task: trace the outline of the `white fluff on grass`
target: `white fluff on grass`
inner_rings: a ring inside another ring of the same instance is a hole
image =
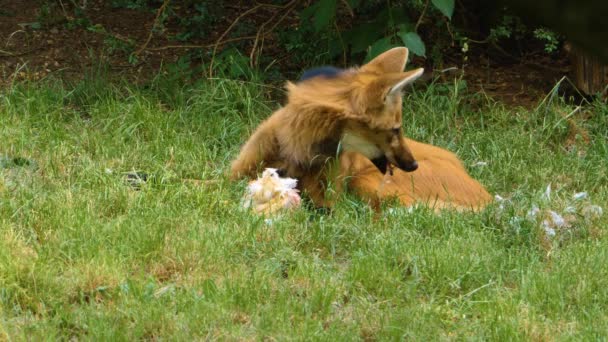
[[[588,197],[588,193],[586,192],[578,192],[573,195],[573,199],[575,200],[579,200],[586,199]]]
[[[250,182],[246,190],[243,200],[243,207],[249,209],[258,214],[271,215],[283,210],[288,210],[300,207],[301,199],[296,188],[297,180],[290,178],[281,178],[278,174],[276,169],[272,168],[267,168],[258,179]]]
[[[591,221],[596,219],[603,215],[603,209],[601,206],[591,203],[588,192],[576,192],[566,204],[564,208],[560,213],[548,207],[556,203],[551,203],[552,188],[550,183],[539,197],[541,208],[534,204],[527,212],[524,217],[529,221],[537,222],[544,231],[547,237],[552,238],[562,232],[575,228],[580,223],[579,218],[583,218],[587,221]],[[511,205],[511,201],[497,194],[494,199],[498,204],[498,214],[502,213],[505,209],[505,205]],[[518,225],[522,221],[518,215],[510,219],[509,223],[514,226]]]
[[[587,219],[592,219],[599,218],[603,213],[603,208],[597,205],[588,205],[582,209],[582,215]]]
[[[545,190],[545,191],[542,197],[543,199],[548,201],[549,200],[551,199],[551,193],[552,191],[551,184],[549,183]]]

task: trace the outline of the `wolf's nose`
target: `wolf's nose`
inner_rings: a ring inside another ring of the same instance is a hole
[[[418,167],[418,165],[417,161],[414,161],[405,163],[404,164],[402,168],[404,171],[409,172],[415,171]]]

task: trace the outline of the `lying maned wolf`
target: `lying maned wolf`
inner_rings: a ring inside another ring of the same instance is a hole
[[[286,176],[299,179],[299,188],[307,193],[317,206],[331,206],[333,198],[328,197],[327,184],[334,183],[334,189],[340,191],[343,181],[347,180],[349,188],[376,205],[382,198],[397,197],[405,206],[424,201],[437,209],[452,207],[460,209],[480,209],[492,199],[486,190],[476,181],[470,177],[456,156],[448,151],[402,137],[402,89],[422,75],[423,69],[403,72],[409,51],[402,47],[387,51],[360,68],[345,70],[333,69],[307,75],[299,83],[287,83],[288,100],[285,106],[274,113],[258,127],[243,148],[231,167],[231,178],[247,177],[255,178],[260,167],[276,167]],[[393,173],[392,165],[397,167]]]

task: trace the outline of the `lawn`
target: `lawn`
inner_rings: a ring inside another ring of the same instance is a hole
[[[230,183],[225,176],[231,160],[256,125],[283,101],[274,89],[262,84],[216,79],[185,88],[160,79],[145,88],[101,81],[92,76],[78,84],[51,82],[14,85],[0,91],[0,339],[19,340],[69,339],[112,340],[160,339],[283,340],[416,340],[461,339],[515,340],[599,339],[608,337],[608,215],[586,215],[584,210],[593,204],[605,207],[608,202],[608,106],[598,102],[577,108],[550,94],[534,108],[507,108],[478,94],[467,94],[464,82],[419,86],[405,94],[404,131],[410,137],[456,151],[472,175],[505,200],[477,213],[446,212],[438,216],[426,208],[385,208],[379,216],[355,196],[345,195],[329,215],[305,207],[270,222],[240,209],[245,183]],[[569,226],[551,230],[526,215],[533,206],[563,214]],[[146,172],[148,181],[137,185],[125,179],[128,172]],[[586,192],[586,199],[572,199],[578,192]]]

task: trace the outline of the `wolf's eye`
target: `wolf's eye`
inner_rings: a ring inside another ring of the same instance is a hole
[[[392,134],[396,135],[400,135],[400,130],[402,129],[398,128],[394,128],[390,131],[392,131]]]

